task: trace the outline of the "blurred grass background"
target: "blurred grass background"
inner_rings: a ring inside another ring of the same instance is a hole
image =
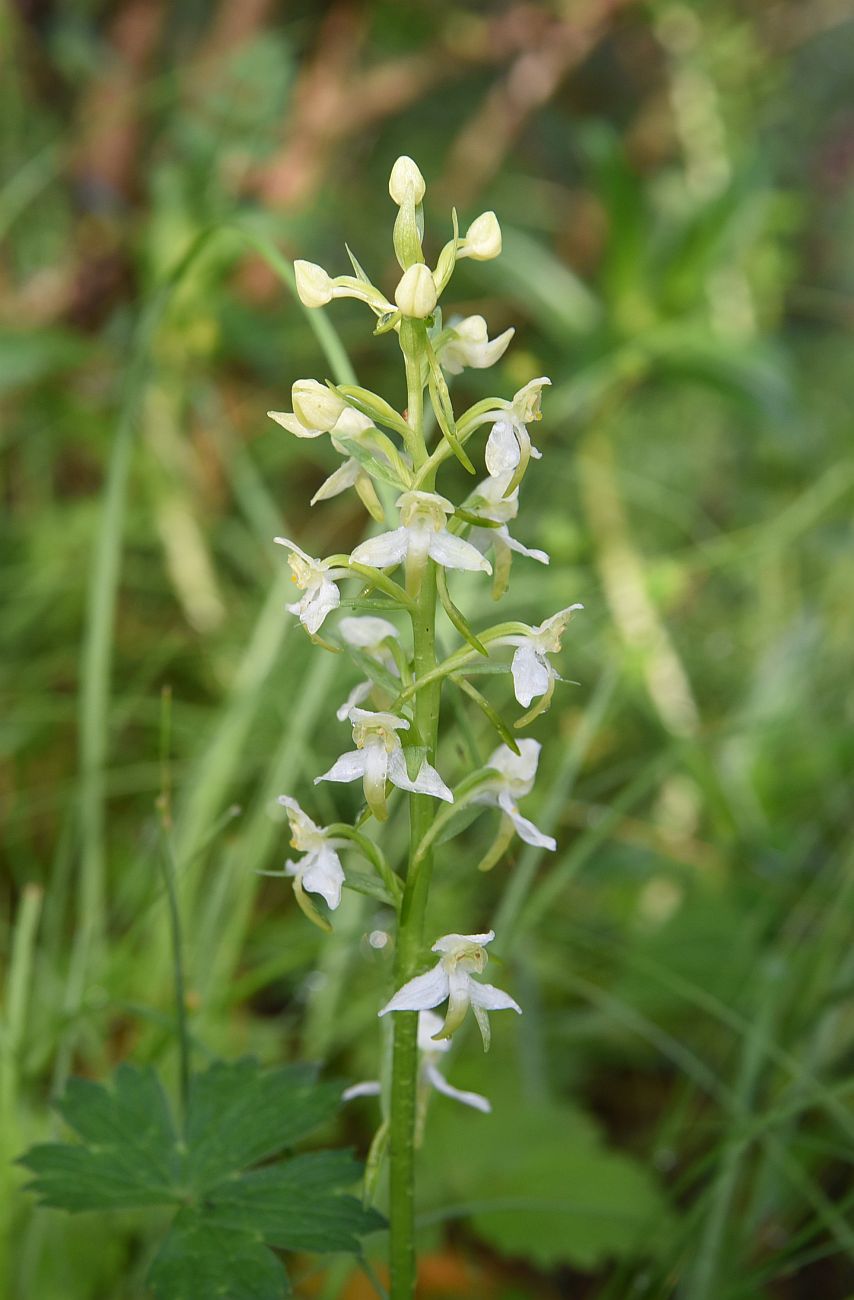
[[[435,1099],[422,1158],[423,1296],[597,1300],[846,1300],[854,1294],[854,1112],[851,579],[854,136],[854,5],[848,0],[558,0],[530,3],[356,2],[22,0],[1,10],[0,373],[3,407],[2,1034],[0,1062],[0,1254],[10,1300],[140,1300],[153,1242],[150,1216],[76,1219],[32,1209],[9,1159],[55,1128],[48,1102],[70,1071],[101,1075],[129,1054],[175,1073],[169,950],[154,804],[169,783],[180,867],[193,1034],[199,1052],[320,1057],[347,1079],[375,1075],[381,1043],[374,1012],[390,978],[390,955],[364,938],[389,920],[371,899],[347,894],[330,940],[305,924],[286,884],[257,876],[287,852],[274,796],[290,791],[323,820],[352,811],[347,790],[309,789],[347,735],[332,713],[352,682],[341,662],[313,648],[282,609],[288,584],[273,533],[299,538],[314,555],[352,547],[366,522],[354,498],[306,507],[335,458],[325,443],[295,443],[264,417],[288,405],[291,382],[350,363],[361,382],[403,405],[402,375],[393,339],[374,340],[357,304],[329,312],[346,358],[292,299],[275,252],[345,270],[344,239],[381,284],[394,284],[387,172],[399,152],[415,156],[427,178],[428,250],[436,256],[456,203],[462,224],[492,206],[506,231],[501,262],[460,265],[448,302],[518,335],[495,372],[465,372],[453,390],[461,405],[547,373],[553,381],[516,532],[552,554],[549,570],[517,558],[503,616],[534,622],[577,599],[586,605],[565,641],[565,685],[533,731],[544,744],[540,781],[524,810],[560,839],[555,857],[523,848],[486,878],[470,870],[493,831],[485,817],[440,851],[430,925],[436,931],[498,929],[505,982],[527,1009],[517,1026],[500,1023],[489,1058],[469,1039],[449,1063],[451,1081],[493,1097],[491,1119]],[[481,716],[448,694],[441,769],[452,780],[494,745]],[[372,1293],[348,1260],[299,1263],[298,1295],[357,1299]],[[337,1136],[365,1152],[378,1116],[368,1100],[348,1108]],[[492,618],[488,593],[472,583],[465,598],[475,623]],[[407,834],[399,808],[385,841],[400,854]],[[170,761],[164,764],[164,692],[171,693]],[[513,704],[503,676],[491,697]]]

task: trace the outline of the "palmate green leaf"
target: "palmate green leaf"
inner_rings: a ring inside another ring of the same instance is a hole
[[[193,1210],[181,1210],[149,1271],[148,1282],[158,1300],[266,1300],[292,1295],[286,1271],[280,1260],[264,1245],[258,1233],[249,1234],[242,1230],[232,1231],[210,1223]]]
[[[289,1293],[286,1271],[269,1248],[356,1252],[360,1235],[383,1226],[381,1217],[339,1190],[357,1180],[361,1169],[348,1152],[324,1150],[252,1169],[297,1142],[332,1116],[340,1101],[340,1088],[335,1082],[318,1083],[316,1069],[301,1065],[263,1071],[251,1058],[229,1064],[215,1063],[192,1079],[186,1136],[182,1139],[156,1074],[151,1068],[119,1067],[111,1086],[72,1080],[58,1107],[80,1142],[42,1144],[31,1149],[20,1161],[35,1175],[29,1187],[48,1205],[73,1211],[168,1206],[181,1207],[153,1266],[149,1280],[159,1300],[207,1300],[218,1295],[237,1300],[275,1300]]]
[[[175,1190],[183,1176],[183,1158],[177,1147],[177,1136],[167,1100],[154,1069],[122,1065],[116,1073],[112,1089],[84,1079],[71,1079],[57,1107],[69,1126],[81,1137],[82,1144],[50,1143],[34,1146],[21,1161],[36,1175],[31,1185],[46,1205],[73,1211],[143,1207],[178,1202]]]

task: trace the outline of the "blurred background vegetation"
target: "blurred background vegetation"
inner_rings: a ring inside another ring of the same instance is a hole
[[[394,284],[387,172],[399,152],[415,156],[427,178],[428,256],[446,240],[451,202],[465,222],[492,206],[506,231],[500,262],[460,265],[448,302],[518,336],[499,368],[455,380],[457,403],[552,376],[517,535],[552,554],[548,570],[517,558],[504,616],[532,621],[579,599],[554,707],[533,728],[544,747],[540,782],[524,810],[560,839],[556,856],[525,849],[484,878],[470,870],[494,829],[484,817],[439,853],[431,929],[499,930],[504,968],[494,974],[527,1008],[518,1024],[500,1023],[488,1058],[470,1038],[449,1062],[450,1079],[494,1098],[489,1119],[436,1097],[420,1162],[424,1299],[846,1300],[854,1294],[851,1163],[854,1114],[851,543],[854,274],[854,5],[848,0],[542,0],[531,2],[187,0],[24,0],[1,11],[0,382],[3,398],[3,803],[0,1250],[9,1300],[140,1300],[155,1227],[144,1215],[72,1220],[33,1208],[9,1159],[56,1128],[48,1104],[70,1071],[101,1076],[129,1054],[175,1075],[167,915],[158,860],[158,796],[169,795],[180,869],[192,1027],[198,1053],[320,1058],[345,1079],[374,1076],[381,1043],[374,1011],[389,982],[390,952],[366,942],[389,919],[372,899],[348,893],[329,940],[304,922],[286,883],[259,877],[287,854],[274,796],[292,792],[321,820],[353,811],[347,791],[309,788],[346,736],[332,713],[352,681],[341,661],[312,647],[282,607],[289,583],[273,534],[299,538],[314,555],[352,547],[366,524],[354,496],[306,507],[335,458],[326,442],[297,444],[264,417],[287,406],[293,379],[330,373],[309,319],[290,295],[275,252],[345,271],[344,239],[382,285]],[[358,304],[327,312],[361,381],[401,406],[405,395],[394,339],[374,340]],[[494,744],[481,715],[448,695],[442,771],[454,779]],[[373,1293],[348,1260],[304,1260],[297,1265],[299,1296],[359,1298]],[[330,1137],[366,1150],[378,1118],[374,1102],[356,1102]],[[473,583],[465,598],[476,622],[491,618],[489,594]],[[400,853],[406,833],[399,809],[386,842]],[[491,698],[511,705],[506,677],[496,678]]]

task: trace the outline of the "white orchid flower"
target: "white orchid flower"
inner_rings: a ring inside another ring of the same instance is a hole
[[[491,985],[479,982],[472,977],[474,973],[481,974],[489,960],[484,947],[494,939],[494,931],[483,934],[468,935],[452,934],[443,936],[434,943],[432,951],[440,954],[440,960],[433,969],[409,981],[398,990],[378,1014],[382,1016],[394,1011],[416,1011],[431,1010],[447,999],[448,1007],[443,1025],[430,1039],[436,1041],[449,1038],[462,1022],[471,1004],[486,1051],[491,1039],[488,1011],[512,1009],[521,1015],[521,1009],[509,994]]]
[[[438,349],[438,355],[441,365],[449,374],[456,375],[461,373],[465,367],[481,369],[489,367],[502,357],[515,333],[513,326],[492,340],[488,339],[487,324],[483,316],[474,315],[461,319],[452,320],[449,324],[448,336]]]
[[[520,813],[517,801],[527,795],[533,787],[536,775],[541,747],[539,742],[529,737],[518,741],[520,753],[516,754],[506,745],[499,746],[487,761],[487,767],[495,770],[496,776],[474,799],[475,803],[498,806],[507,821],[523,841],[530,845],[554,851],[557,846],[554,838],[546,835]],[[511,830],[508,825],[508,841]]]
[[[339,439],[345,437],[361,446],[379,459],[388,462],[384,452],[374,441],[378,431],[368,416],[344,404],[322,385],[317,385],[328,397],[336,399],[340,404],[336,414],[334,405],[325,406],[325,398],[318,394],[316,407],[304,395],[299,399],[294,385],[293,397],[294,413],[273,411],[266,412],[278,424],[299,438],[313,439],[329,433],[334,450],[347,458],[321,485],[310,501],[312,506],[321,500],[331,499],[350,488],[355,489],[371,515],[381,523],[385,517],[371,478],[355,458],[348,455],[346,448]],[[316,381],[298,381],[305,387]],[[305,423],[309,418],[315,423]]]
[[[493,478],[488,478],[473,491],[466,503],[467,508],[473,513],[499,526],[495,527],[472,527],[467,539],[483,553],[492,548],[494,553],[494,575],[493,594],[496,599],[502,595],[508,584],[513,552],[517,553],[547,566],[550,562],[550,557],[544,550],[527,547],[510,535],[507,521],[514,519],[518,512],[519,488],[514,489],[508,497],[504,495],[509,484],[510,474],[506,474]]]
[[[508,635],[496,639],[493,645],[510,645],[516,647],[511,666],[515,697],[520,704],[527,708],[535,697],[543,696],[550,700],[554,687],[554,683],[560,677],[547,656],[561,651],[563,634],[575,611],[583,609],[583,604],[575,603],[545,620],[542,624],[530,627],[525,633]]]
[[[289,550],[288,563],[292,573],[292,580],[304,594],[298,602],[287,605],[288,611],[297,614],[302,624],[310,634],[315,635],[328,614],[340,605],[340,594],[335,583],[350,575],[348,569],[332,565],[330,561],[317,559],[310,556],[288,538],[276,537],[273,541]]]
[[[385,791],[386,780],[405,791],[426,794],[452,803],[453,795],[434,768],[423,758],[415,778],[410,778],[402,745],[396,732],[410,729],[408,720],[387,712],[372,712],[354,706],[348,713],[356,749],[343,754],[327,772],[315,779],[315,785],[321,781],[348,782],[362,778],[366,801],[378,820],[385,820],[388,814]]]
[[[400,631],[387,620],[373,616],[343,617],[337,627],[346,644],[363,651],[395,676],[399,676],[396,662],[386,643],[390,639],[399,640]],[[369,696],[375,685],[370,679],[357,684],[351,691],[345,702],[338,708],[336,716],[341,721],[345,720],[353,707],[359,705]]]
[[[304,855],[297,861],[287,860],[284,865],[285,874],[294,878],[294,889],[320,894],[332,911],[339,906],[345,876],[336,850],[346,846],[346,840],[332,837],[326,829],[315,824],[302,809],[297,801],[289,796],[280,796],[278,802],[286,808],[291,834],[291,846]]]
[[[487,472],[494,477],[514,473],[523,457],[541,458],[541,454],[531,443],[527,425],[541,418],[540,404],[543,387],[552,384],[549,378],[541,377],[531,381],[518,391],[507,408],[490,417],[495,422],[486,444],[485,457]]]
[[[442,1028],[442,1019],[430,1010],[422,1010],[419,1014],[417,1032],[417,1043],[420,1056],[419,1082],[462,1104],[488,1114],[492,1109],[490,1101],[485,1097],[475,1092],[458,1089],[451,1085],[437,1067],[437,1061],[452,1048],[449,1039],[436,1040],[435,1036]],[[342,1094],[342,1101],[348,1101],[359,1097],[380,1096],[382,1089],[379,1081],[371,1080],[351,1085]]]
[[[351,557],[354,562],[378,569],[394,567],[402,561],[406,562],[407,588],[411,593],[417,592],[428,556],[446,568],[492,573],[491,566],[473,545],[448,531],[446,527],[447,517],[454,512],[454,504],[438,494],[414,490],[403,493],[396,502],[400,512],[401,527],[369,539],[355,548]]]

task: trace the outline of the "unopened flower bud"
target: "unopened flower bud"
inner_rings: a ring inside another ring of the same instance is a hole
[[[423,263],[414,263],[404,274],[395,291],[395,303],[405,316],[423,319],[432,313],[437,303],[437,294],[433,277],[428,267]]]
[[[482,214],[469,226],[464,238],[463,246],[459,251],[459,256],[466,256],[475,260],[490,260],[500,255],[502,248],[502,238],[500,226],[494,212],[489,211]]]
[[[327,431],[333,427],[346,406],[345,402],[334,392],[325,385],[311,379],[296,381],[292,388],[292,404],[294,413],[302,425],[307,429]]]
[[[423,199],[426,187],[423,176],[415,162],[409,157],[405,155],[398,158],[391,171],[389,182],[389,193],[394,202],[399,206],[405,201],[408,189],[412,187],[414,204],[419,204]]]
[[[333,296],[334,286],[333,280],[321,266],[304,260],[297,260],[294,264],[297,294],[304,306],[311,308],[317,308],[330,302]]]

